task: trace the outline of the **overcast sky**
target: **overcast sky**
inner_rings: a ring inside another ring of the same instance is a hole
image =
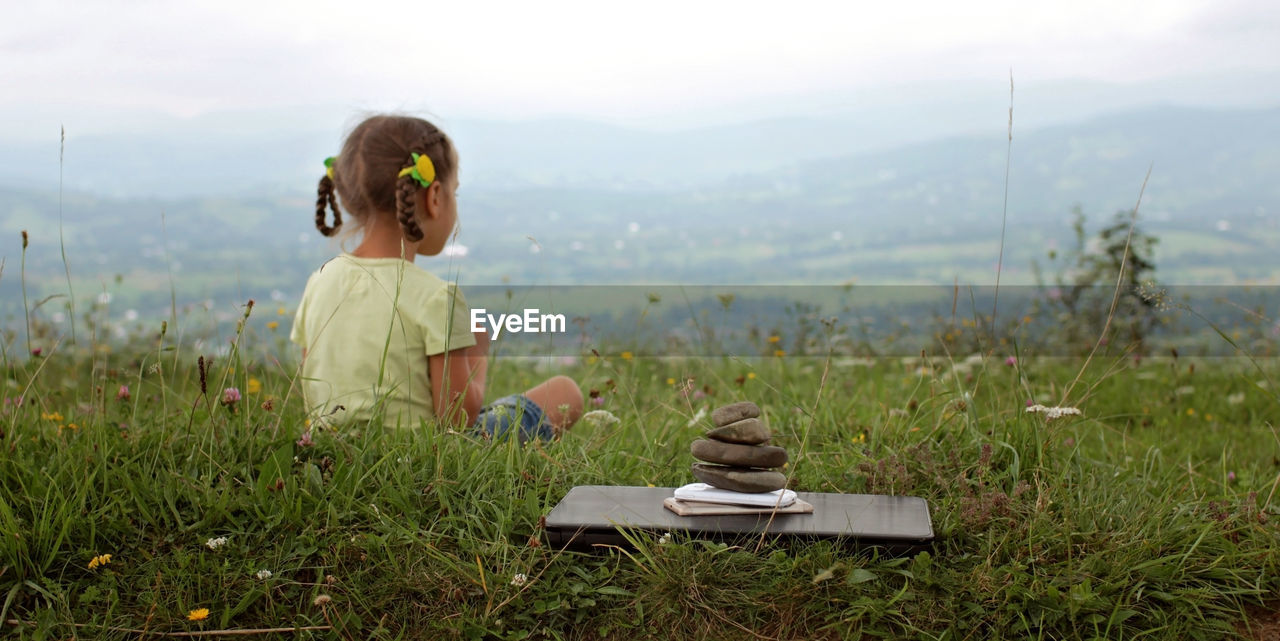
[[[1208,0],[1027,2],[1023,0],[928,0],[916,2],[717,2],[677,1],[417,2],[217,1],[83,0],[9,3],[0,30],[0,115],[7,121],[0,133],[11,136],[68,122],[91,128],[158,113],[177,117],[299,105],[421,110],[458,117],[525,119],[555,114],[621,121],[746,104],[759,98],[1007,77],[1010,67],[1020,82],[1042,82],[1066,78],[1128,83],[1187,75],[1278,69],[1280,59],[1280,4],[1272,0]]]

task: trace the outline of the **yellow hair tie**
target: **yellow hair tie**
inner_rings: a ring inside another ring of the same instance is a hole
[[[324,164],[326,168],[326,174],[331,181],[334,177],[334,170],[333,166],[336,160],[336,157],[329,157],[324,160]]]
[[[414,163],[411,167],[403,169],[399,172],[398,177],[410,176],[416,180],[422,187],[427,187],[435,180],[436,174],[433,161],[425,154],[410,153]]]

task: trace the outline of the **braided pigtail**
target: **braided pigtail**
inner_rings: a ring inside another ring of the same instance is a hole
[[[414,196],[420,187],[411,176],[406,175],[398,177],[396,194],[397,202],[397,218],[406,239],[412,242],[420,241],[425,236],[416,220]]]
[[[426,188],[419,182],[418,178],[404,172],[414,168],[415,164],[412,159],[418,156],[431,156],[429,150],[445,140],[444,134],[437,129],[426,136],[417,144],[411,147],[411,159],[403,166],[403,170],[397,180],[396,196],[397,200],[397,219],[407,240],[414,242],[421,240],[425,236],[417,221],[414,195],[421,188]]]
[[[327,173],[320,180],[318,185],[316,207],[315,221],[317,229],[326,237],[333,236],[343,224],[335,193],[335,184],[332,175],[332,159],[325,162],[328,167]],[[333,213],[334,223],[332,227],[326,225],[326,205]]]

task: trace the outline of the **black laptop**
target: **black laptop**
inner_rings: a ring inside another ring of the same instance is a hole
[[[612,546],[631,547],[623,532],[682,533],[698,538],[730,542],[764,534],[770,539],[831,540],[854,547],[873,546],[894,553],[910,553],[927,548],[935,538],[928,506],[923,498],[898,496],[797,492],[797,498],[813,505],[813,512],[804,514],[772,514],[767,512],[747,515],[679,516],[663,506],[664,499],[673,496],[674,488],[614,486],[576,486],[546,516],[546,538],[552,547],[582,550]]]

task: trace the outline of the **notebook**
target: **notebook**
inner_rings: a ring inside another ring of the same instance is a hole
[[[663,501],[674,496],[675,488],[616,486],[578,486],[571,489],[546,517],[546,539],[554,547],[588,550],[611,546],[631,547],[623,531],[656,533],[677,532],[696,537],[725,541],[742,540],[763,533],[773,539],[829,540],[856,547],[875,546],[892,553],[908,553],[927,548],[935,538],[926,500],[917,497],[853,494],[796,492],[796,498],[813,506],[813,512],[784,514],[767,511],[755,514],[680,516],[664,507]]]

